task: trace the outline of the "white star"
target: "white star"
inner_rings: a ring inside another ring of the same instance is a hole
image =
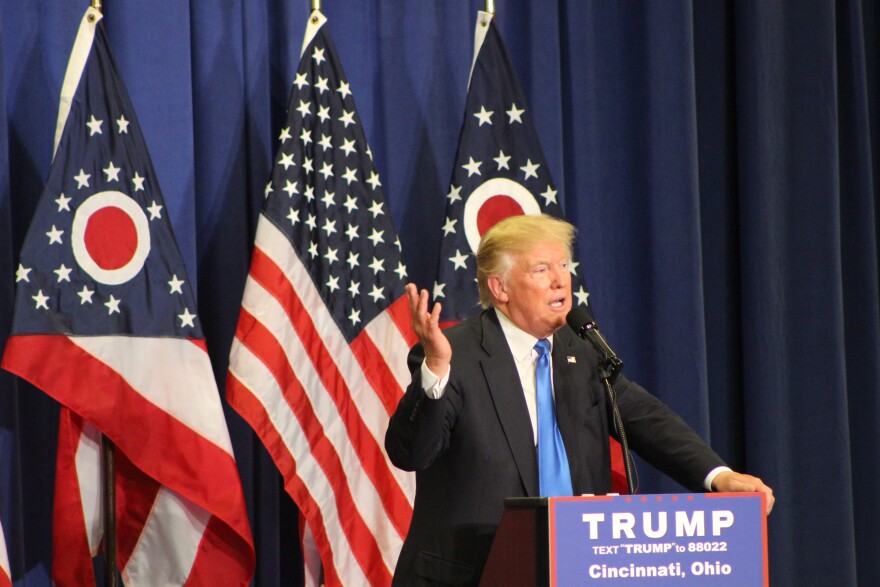
[[[360,312],[359,310],[354,310],[356,309],[352,308],[349,318],[351,321],[353,325],[359,323],[361,320],[359,316]]]
[[[134,176],[132,177],[132,181],[134,185],[134,191],[143,191],[144,187],[145,177],[141,177],[138,172],[135,172]]]
[[[326,286],[332,293],[339,289],[338,281],[340,277],[332,276],[328,280]]]
[[[479,113],[474,113],[474,116],[479,119],[479,126],[486,124],[492,125],[491,117],[494,113],[494,111],[487,111],[484,105]]]
[[[96,134],[103,134],[101,127],[103,120],[99,120],[95,119],[94,115],[91,115],[90,121],[86,123],[90,130],[90,136],[94,136]]]
[[[350,214],[353,210],[357,209],[357,202],[355,197],[351,195],[348,195],[344,204],[344,206]]]
[[[266,185],[264,189],[264,197],[268,197],[274,189],[271,181],[269,181]]]
[[[299,107],[296,109],[301,115],[304,118],[311,113],[310,108],[310,102],[305,102],[307,101],[300,100]]]
[[[61,238],[65,231],[57,229],[55,225],[53,225],[51,230],[45,234],[49,237],[49,245],[56,244],[62,244],[62,238]]]
[[[323,149],[328,150],[332,149],[332,139],[331,135],[323,135],[321,139],[317,142]]]
[[[312,158],[306,157],[304,157],[302,167],[303,165],[303,170],[307,172],[312,172],[314,171]]]
[[[328,248],[328,250],[324,257],[327,261],[329,265],[339,260],[337,254],[339,250],[332,248]]]
[[[520,167],[520,168],[525,174],[524,180],[528,180],[530,176],[531,177],[537,178],[537,171],[541,164],[532,163],[528,158],[526,166]]]
[[[150,214],[150,219],[154,220],[162,217],[161,216],[162,206],[155,201],[154,200],[147,209]]]
[[[517,104],[513,103],[510,110],[505,111],[509,118],[509,124],[512,124],[514,122],[518,122],[522,123],[521,117],[524,112],[524,109],[517,109],[516,105]]]
[[[82,289],[77,294],[81,300],[80,304],[83,305],[87,303],[92,305],[92,295],[94,294],[94,290],[90,290],[85,284]]]
[[[349,186],[353,181],[358,181],[356,176],[357,172],[357,168],[350,168],[346,167],[346,173],[342,176],[347,182]]]
[[[453,264],[455,269],[461,268],[466,270],[467,255],[463,253],[457,248],[455,256],[448,258]]]
[[[312,242],[309,247],[308,252],[310,256],[311,260],[318,256],[318,247],[317,243],[313,242]]]
[[[481,175],[479,168],[482,162],[474,161],[473,157],[469,157],[469,162],[461,167],[468,171],[468,177],[475,175]]]
[[[286,180],[286,184],[282,191],[286,192],[291,199],[294,195],[299,193],[296,182],[291,182],[290,180]]]
[[[354,270],[358,263],[359,254],[354,252],[355,251],[350,251],[346,262],[348,263],[352,271]]]
[[[118,134],[128,134],[128,129],[129,121],[122,114],[116,121],[118,128]]]
[[[398,262],[397,268],[393,271],[398,274],[398,278],[401,280],[405,279],[407,275],[406,269],[403,263],[402,262]]]
[[[382,201],[377,200],[370,206],[368,210],[372,214],[374,218],[379,218],[377,217],[384,214],[382,207]]]
[[[314,231],[316,228],[316,216],[313,214],[309,213],[305,222],[306,225],[309,226],[310,230]]]
[[[32,269],[25,267],[20,263],[16,272],[16,282],[22,281],[29,282],[29,274]]]
[[[324,176],[325,180],[334,176],[331,163],[325,161],[322,166],[320,173]]]
[[[494,158],[498,166],[498,169],[509,169],[508,161],[512,157],[504,154],[503,150],[500,150],[498,156]]]
[[[31,297],[35,302],[35,309],[40,309],[40,308],[48,310],[47,302],[49,298],[43,294],[41,288],[36,295]]]
[[[114,313],[121,313],[119,307],[121,300],[117,299],[112,295],[111,295],[109,300],[104,304],[108,309],[108,315],[112,315]]]
[[[291,139],[293,137],[290,133],[290,126],[283,128],[280,135],[279,136],[279,141],[284,142]]]
[[[447,195],[450,204],[462,199],[460,193],[462,187],[451,185],[449,193]]]
[[[574,261],[569,261],[568,266],[570,272],[574,277],[577,273],[577,268],[579,265],[579,263]]]
[[[175,293],[182,294],[182,287],[185,282],[184,280],[180,280],[174,273],[171,280],[167,282],[170,288],[169,294],[173,294]]]
[[[345,231],[347,237],[349,241],[353,241],[359,237],[358,231],[358,227],[356,224],[350,223],[347,227]]]
[[[314,199],[314,186],[310,184],[305,185],[304,197],[311,203]]]
[[[329,208],[335,205],[335,193],[330,191],[326,191],[321,201],[329,211]]]
[[[63,210],[70,211],[69,204],[72,198],[65,197],[63,193],[54,201],[58,204],[58,211],[60,212]]]
[[[319,89],[321,93],[329,90],[328,83],[328,79],[325,77],[319,77],[319,81],[315,84],[315,88]]]
[[[385,299],[384,292],[383,294],[383,289],[378,286],[379,285],[374,285],[371,290],[371,291],[368,295],[372,297],[375,304],[380,300]]]
[[[342,95],[343,99],[352,94],[349,88],[349,84],[346,82],[341,82],[337,90],[337,91]]]
[[[370,178],[365,181],[370,184],[374,190],[381,185],[378,174],[373,170],[371,174]]]
[[[545,200],[545,205],[548,205],[552,203],[557,203],[556,194],[557,196],[557,190],[552,189],[549,184],[545,191],[540,194]]]
[[[317,63],[319,65],[325,60],[324,53],[324,49],[322,48],[315,47],[313,52],[312,57]]]
[[[119,181],[119,173],[121,170],[121,168],[115,167],[114,162],[110,161],[108,167],[103,169],[108,181]]]
[[[574,297],[577,298],[578,304],[583,305],[587,305],[588,301],[589,293],[585,291],[582,284],[577,291],[573,293]]]
[[[329,238],[333,233],[337,232],[335,225],[336,221],[334,220],[331,221],[328,217],[327,219],[326,217],[324,225],[322,228],[326,233]]]
[[[357,150],[354,148],[355,141],[352,139],[344,139],[343,146],[342,144],[341,150],[345,152],[347,156],[350,155]]]
[[[372,241],[375,248],[379,243],[384,243],[383,235],[385,231],[379,231],[374,228],[368,239]]]
[[[445,297],[444,289],[446,284],[444,283],[435,282],[434,285],[432,294],[435,299]]]
[[[372,262],[370,263],[369,267],[373,270],[374,274],[378,274],[380,272],[384,271],[384,268],[380,259],[376,257],[374,257]]]
[[[181,328],[188,326],[189,327],[194,327],[194,320],[196,315],[189,312],[188,308],[184,308],[184,313],[177,316],[181,321]]]
[[[70,274],[72,270],[71,268],[68,268],[62,263],[60,267],[52,272],[58,275],[57,282],[59,283],[63,281],[70,282]]]
[[[297,88],[301,90],[303,86],[309,85],[306,77],[306,72],[303,73],[297,73],[293,84],[297,86]]]
[[[300,138],[303,142],[305,146],[312,142],[311,131],[305,128],[303,128],[301,133]]]
[[[84,187],[89,187],[89,180],[91,176],[90,174],[86,174],[82,168],[78,175],[74,177],[78,184],[78,188],[80,189]]]
[[[298,221],[299,223],[299,219],[297,214],[293,207],[290,207],[289,210],[287,217],[290,221],[292,226],[295,226]]]
[[[457,219],[447,218],[445,223],[443,229],[444,236],[448,236],[450,234],[455,234],[455,224],[457,223]]]
[[[360,282],[352,281],[349,286],[348,290],[352,297],[356,297],[360,295]]]
[[[346,129],[350,124],[354,124],[353,115],[354,117],[354,111],[347,111],[343,110],[343,115],[338,120],[343,123]]]

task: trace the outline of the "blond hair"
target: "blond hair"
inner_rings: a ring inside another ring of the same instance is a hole
[[[485,308],[491,307],[493,297],[488,286],[489,276],[498,275],[504,281],[517,256],[540,244],[548,243],[558,243],[567,249],[570,257],[572,253],[572,244],[576,234],[576,228],[568,222],[548,215],[518,215],[509,217],[492,226],[482,237],[476,254],[477,278],[480,305]]]

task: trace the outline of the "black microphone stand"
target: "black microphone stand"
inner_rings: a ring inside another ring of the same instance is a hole
[[[598,364],[598,372],[608,395],[615,431],[622,448],[623,458],[627,484],[629,494],[634,495],[637,490],[637,475],[620,413],[612,383],[613,377],[621,370],[623,363],[615,354],[608,358],[600,357]]]

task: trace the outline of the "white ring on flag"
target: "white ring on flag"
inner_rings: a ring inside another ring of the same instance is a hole
[[[80,267],[99,283],[110,285],[117,285],[127,282],[138,274],[143,266],[150,252],[150,236],[149,223],[145,214],[138,204],[127,195],[117,191],[105,191],[93,195],[78,207],[72,225],[72,247],[75,258]],[[96,262],[89,252],[85,241],[86,231],[92,215],[107,207],[116,208],[125,213],[132,222],[136,232],[137,241],[135,250],[129,260],[123,266],[113,269],[105,269]]]
[[[468,198],[464,208],[463,221],[466,237],[472,251],[476,253],[482,236],[478,223],[480,211],[487,202],[496,197],[506,197],[514,201],[522,210],[522,214],[533,215],[541,214],[541,208],[534,196],[526,187],[515,181],[508,178],[496,177],[486,181],[476,188]]]

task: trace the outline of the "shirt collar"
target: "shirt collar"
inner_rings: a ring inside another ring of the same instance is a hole
[[[502,330],[514,357],[517,361],[521,361],[530,357],[530,353],[534,350],[535,345],[539,339],[521,329],[517,326],[502,312],[496,308],[495,312],[499,320]],[[550,343],[550,351],[552,354],[553,340],[553,335],[548,339]]]

